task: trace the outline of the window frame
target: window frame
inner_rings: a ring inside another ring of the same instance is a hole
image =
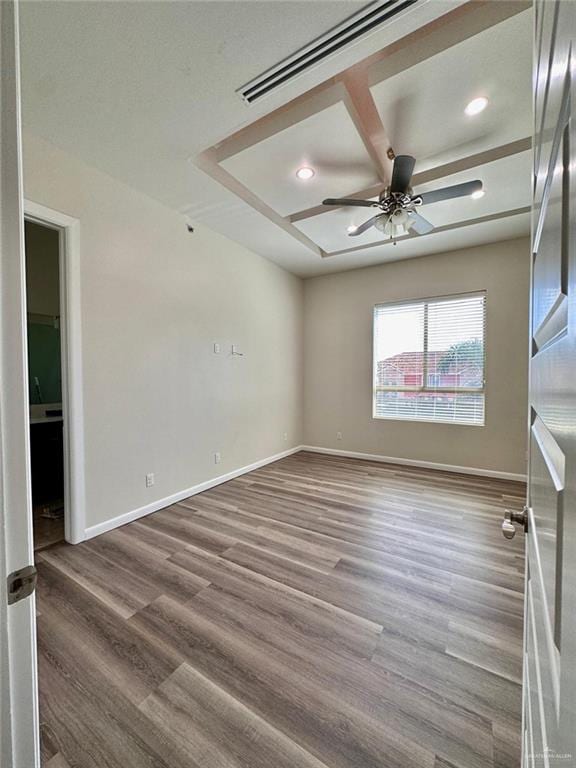
[[[487,320],[487,293],[485,289],[473,291],[442,295],[380,302],[374,305],[372,315],[372,420],[378,420],[438,424],[449,424],[474,427],[484,427],[486,420],[486,373],[487,357],[486,342]],[[420,386],[402,385],[376,385],[377,370],[376,349],[376,319],[379,309],[383,307],[397,307],[420,304],[424,304],[423,343],[423,365],[422,378],[423,382],[428,382],[428,305],[432,303],[462,299],[480,297],[484,299],[483,308],[483,376],[482,385],[478,387],[431,387],[424,383]],[[377,395],[381,392],[409,392],[437,394],[481,394],[484,399],[484,417],[482,422],[466,422],[454,420],[417,418],[401,418],[397,416],[384,416],[376,414],[376,405]]]

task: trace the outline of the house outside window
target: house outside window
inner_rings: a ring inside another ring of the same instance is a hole
[[[476,425],[483,426],[485,415],[485,331],[486,293],[469,294],[377,305],[374,310],[374,354],[373,417],[379,419],[394,419]]]

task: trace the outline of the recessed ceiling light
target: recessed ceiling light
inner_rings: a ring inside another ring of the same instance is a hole
[[[485,194],[485,190],[483,188],[472,193],[471,196],[472,199],[478,199],[482,198]]]
[[[465,113],[469,116],[474,116],[480,113],[485,109],[488,104],[488,99],[484,97],[479,97],[474,99],[467,105],[465,109]]]
[[[356,232],[358,227],[354,225],[349,225],[347,228],[347,232],[350,234],[352,234]]]
[[[296,176],[301,180],[308,180],[315,176],[315,169],[305,166],[300,168],[296,172]]]

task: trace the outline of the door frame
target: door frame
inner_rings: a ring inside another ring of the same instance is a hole
[[[85,540],[84,420],[83,415],[81,301],[80,248],[80,220],[25,198],[24,203],[24,219],[58,231],[59,235],[60,324],[61,340],[64,468],[64,508],[65,538],[68,543],[75,544]]]

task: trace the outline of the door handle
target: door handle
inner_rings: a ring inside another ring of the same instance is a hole
[[[501,526],[503,535],[505,538],[510,539],[514,538],[516,531],[515,524],[522,526],[526,533],[528,529],[528,507],[525,506],[521,512],[514,512],[516,511],[506,509],[504,515],[504,519]]]

